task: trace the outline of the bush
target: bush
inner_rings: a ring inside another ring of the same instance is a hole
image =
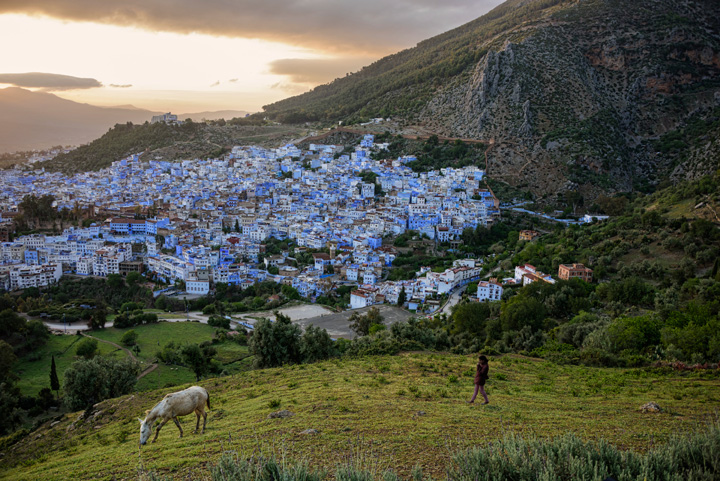
[[[608,327],[608,331],[614,352],[626,350],[634,350],[639,351],[646,347],[658,344],[661,340],[659,322],[650,316],[640,316],[615,319]]]
[[[584,442],[572,433],[550,441],[533,438],[527,439],[511,435],[487,447],[476,447],[455,455],[448,471],[448,478],[458,481],[487,481],[499,479],[511,479],[515,481],[534,481],[538,480],[557,481],[568,479],[604,479],[610,477],[620,480],[639,479],[646,481],[697,481],[715,479],[720,461],[720,426],[716,421],[707,431],[687,437],[677,437],[664,446],[643,454],[621,450],[604,442]]]
[[[262,319],[256,323],[249,344],[250,351],[254,356],[254,365],[259,368],[280,366],[289,363],[296,363],[301,361],[300,344],[301,331],[299,326],[292,323],[289,317],[275,311],[276,321],[272,322],[267,319]]]
[[[333,341],[325,330],[310,324],[303,334],[300,341],[300,349],[303,362],[314,362],[327,359],[336,355],[336,350]]]
[[[82,409],[107,399],[129,393],[134,389],[139,368],[136,363],[126,359],[122,360],[116,360],[99,357],[94,359],[76,361],[65,371],[63,389],[65,394],[64,402],[71,411]]]
[[[406,322],[397,322],[392,324],[390,329],[393,336],[401,345],[402,350],[423,350],[425,349],[436,350],[445,350],[451,347],[450,339],[447,333],[444,329],[434,329],[422,326],[420,322],[415,318],[411,318]],[[411,347],[413,342],[415,346],[414,349]]]
[[[208,318],[208,325],[219,328],[227,330],[231,329],[230,328],[230,320],[222,316],[217,316],[213,315]]]
[[[98,341],[94,339],[90,338],[85,338],[79,342],[76,350],[76,354],[87,359],[92,359],[95,355],[97,351],[98,347]]]
[[[602,349],[594,348],[589,348],[580,350],[580,363],[587,366],[602,367],[616,367],[618,364],[618,359],[612,354]]]
[[[121,338],[120,342],[124,345],[127,346],[133,346],[135,345],[137,341],[138,335],[134,330],[130,330],[125,332]]]

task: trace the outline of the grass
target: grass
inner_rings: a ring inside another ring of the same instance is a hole
[[[15,367],[14,371],[21,379],[16,383],[24,395],[36,396],[41,389],[50,386],[50,377],[51,357],[55,355],[56,368],[59,378],[62,379],[62,374],[77,358],[75,352],[76,344],[81,338],[77,336],[54,335],[50,337],[47,343],[19,360]],[[103,343],[98,343],[98,351],[100,355],[107,356],[123,355],[114,347]]]
[[[10,449],[0,462],[1,479],[128,479],[136,476],[140,463],[147,470],[177,478],[195,477],[230,448],[241,453],[274,452],[292,460],[306,460],[314,467],[331,470],[341,461],[362,452],[407,478],[416,464],[432,477],[443,476],[454,451],[490,443],[510,433],[549,439],[571,432],[588,441],[604,439],[622,449],[645,451],[670,439],[671,435],[692,431],[715,414],[720,400],[720,379],[716,373],[607,369],[555,365],[541,360],[514,356],[491,359],[491,371],[487,389],[492,404],[485,406],[464,404],[472,392],[473,356],[414,353],[391,357],[381,356],[247,372],[201,382],[210,392],[212,406],[205,435],[191,435],[192,415],[181,420],[187,435],[179,440],[172,422],[164,427],[157,442],[138,451],[138,418],[169,390],[142,393],[104,402],[96,420],[74,424],[80,413],[66,415],[55,427],[44,426]],[[665,410],[659,414],[641,414],[638,407],[653,400]],[[267,419],[268,414],[279,409],[288,409],[296,415],[285,419]],[[308,428],[319,430],[319,435],[300,435]]]
[[[127,329],[108,328],[90,333],[94,337],[119,344],[123,334],[132,328],[138,335],[139,357],[143,369],[156,361],[156,353],[166,344],[172,341],[177,345],[210,341],[214,336],[215,328],[196,322],[161,322],[156,324],[142,325]],[[51,356],[55,354],[57,373],[62,385],[63,374],[75,359],[75,347],[69,347],[79,336],[52,336],[48,343],[31,355],[21,359],[17,366],[16,372],[21,380],[17,383],[23,394],[35,396],[44,387],[49,387],[49,379]],[[136,387],[140,392],[194,382],[195,374],[187,367],[160,364],[155,370],[139,380]],[[224,364],[249,356],[248,348],[232,342],[225,342],[215,346],[218,352],[217,359]],[[240,362],[234,362],[225,366],[226,373],[231,374],[250,369],[252,359],[248,358]],[[98,342],[100,355],[127,356],[124,352],[106,343]]]

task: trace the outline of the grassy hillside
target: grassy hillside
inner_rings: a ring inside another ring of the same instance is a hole
[[[14,369],[20,380],[17,384],[24,395],[35,396],[43,388],[49,386],[49,377],[51,356],[55,356],[57,372],[61,383],[65,371],[76,358],[74,343],[80,338],[76,336],[52,336],[48,343],[22,359]],[[163,322],[155,324],[142,325],[132,328],[138,335],[137,344],[141,348],[137,356],[141,363],[141,370],[157,361],[156,353],[169,342],[173,342],[177,345],[184,345],[190,342],[199,343],[212,340],[216,329],[208,325],[195,322],[180,322],[170,323]],[[183,366],[170,366],[160,363],[156,369],[139,380],[136,389],[142,391],[161,388],[191,382],[196,378],[191,369]],[[236,361],[249,355],[247,348],[230,341],[216,345],[218,352],[216,358],[225,365],[225,370],[229,373],[236,372],[249,368],[249,360]],[[92,331],[91,336],[119,344],[122,335],[130,329],[107,328],[102,330]],[[98,345],[100,355],[121,358],[127,357],[126,353],[109,344],[101,342]]]
[[[204,477],[207,464],[216,462],[225,450],[236,450],[243,455],[275,452],[287,460],[305,459],[314,467],[333,468],[337,463],[361,457],[382,468],[390,467],[407,477],[415,464],[434,476],[442,476],[453,452],[460,448],[488,443],[510,432],[549,438],[571,431],[589,440],[604,439],[622,448],[643,451],[669,440],[670,435],[694,430],[713,416],[720,401],[720,379],[715,372],[681,372],[665,370],[614,370],[555,365],[541,360],[511,355],[492,358],[488,391],[492,404],[485,406],[464,404],[472,392],[475,357],[445,354],[409,353],[393,357],[381,356],[247,372],[201,383],[210,393],[212,407],[205,435],[191,434],[191,416],[181,420],[187,435],[180,440],[171,422],[162,429],[157,443],[138,449],[139,428],[136,418],[149,409],[169,390],[147,392],[103,402],[85,422],[80,412],[64,416],[51,428],[49,423],[10,448],[3,448],[0,478],[13,480],[94,479],[135,479],[140,468],[181,479]],[[639,407],[649,401],[656,401],[665,411],[658,414],[640,414]],[[285,408],[296,414],[286,419],[267,419],[268,414]],[[319,434],[300,434],[307,429],[317,429]]]
[[[262,120],[233,119],[227,122],[223,120],[206,123],[187,122],[182,125],[167,125],[163,123],[146,124],[117,124],[101,137],[66,154],[62,154],[48,161],[38,164],[50,170],[57,170],[70,173],[97,170],[108,167],[114,162],[133,154],[153,153],[152,158],[170,161],[181,159],[190,159],[222,156],[235,145],[268,143],[276,145],[304,134],[305,130],[301,128],[281,126],[264,125]]]

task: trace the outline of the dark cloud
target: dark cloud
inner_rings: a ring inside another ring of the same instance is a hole
[[[277,75],[288,76],[291,83],[315,85],[327,82],[358,70],[363,66],[371,63],[373,59],[365,58],[342,58],[338,59],[280,59],[270,63],[270,72]]]
[[[109,86],[113,88],[129,88],[133,86],[132,84],[110,84]]]
[[[215,87],[220,85],[220,81],[219,80],[210,85],[210,87]]]
[[[51,16],[59,19],[132,26],[153,30],[187,33],[194,32],[232,37],[257,38],[282,42],[327,51],[378,56],[411,46],[422,40],[477,18],[502,1],[495,0],[397,0],[390,2],[383,0],[203,0],[124,0],[120,2],[91,0],[0,0],[0,13],[19,13]]]
[[[102,87],[102,83],[95,79],[91,78],[80,78],[71,76],[49,73],[31,72],[29,73],[10,73],[0,74],[0,83],[5,84],[10,84],[18,87],[33,88],[38,88],[50,91],[82,89],[86,89]]]
[[[237,83],[239,79],[235,78],[231,79],[229,79],[229,82],[232,83]]]

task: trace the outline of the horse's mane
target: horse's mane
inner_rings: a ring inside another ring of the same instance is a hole
[[[146,420],[148,416],[152,412],[157,408],[158,408],[160,404],[164,401],[164,399],[160,401],[154,406],[150,410],[146,410],[145,412],[146,416]],[[158,416],[156,415],[155,417],[157,418]]]

